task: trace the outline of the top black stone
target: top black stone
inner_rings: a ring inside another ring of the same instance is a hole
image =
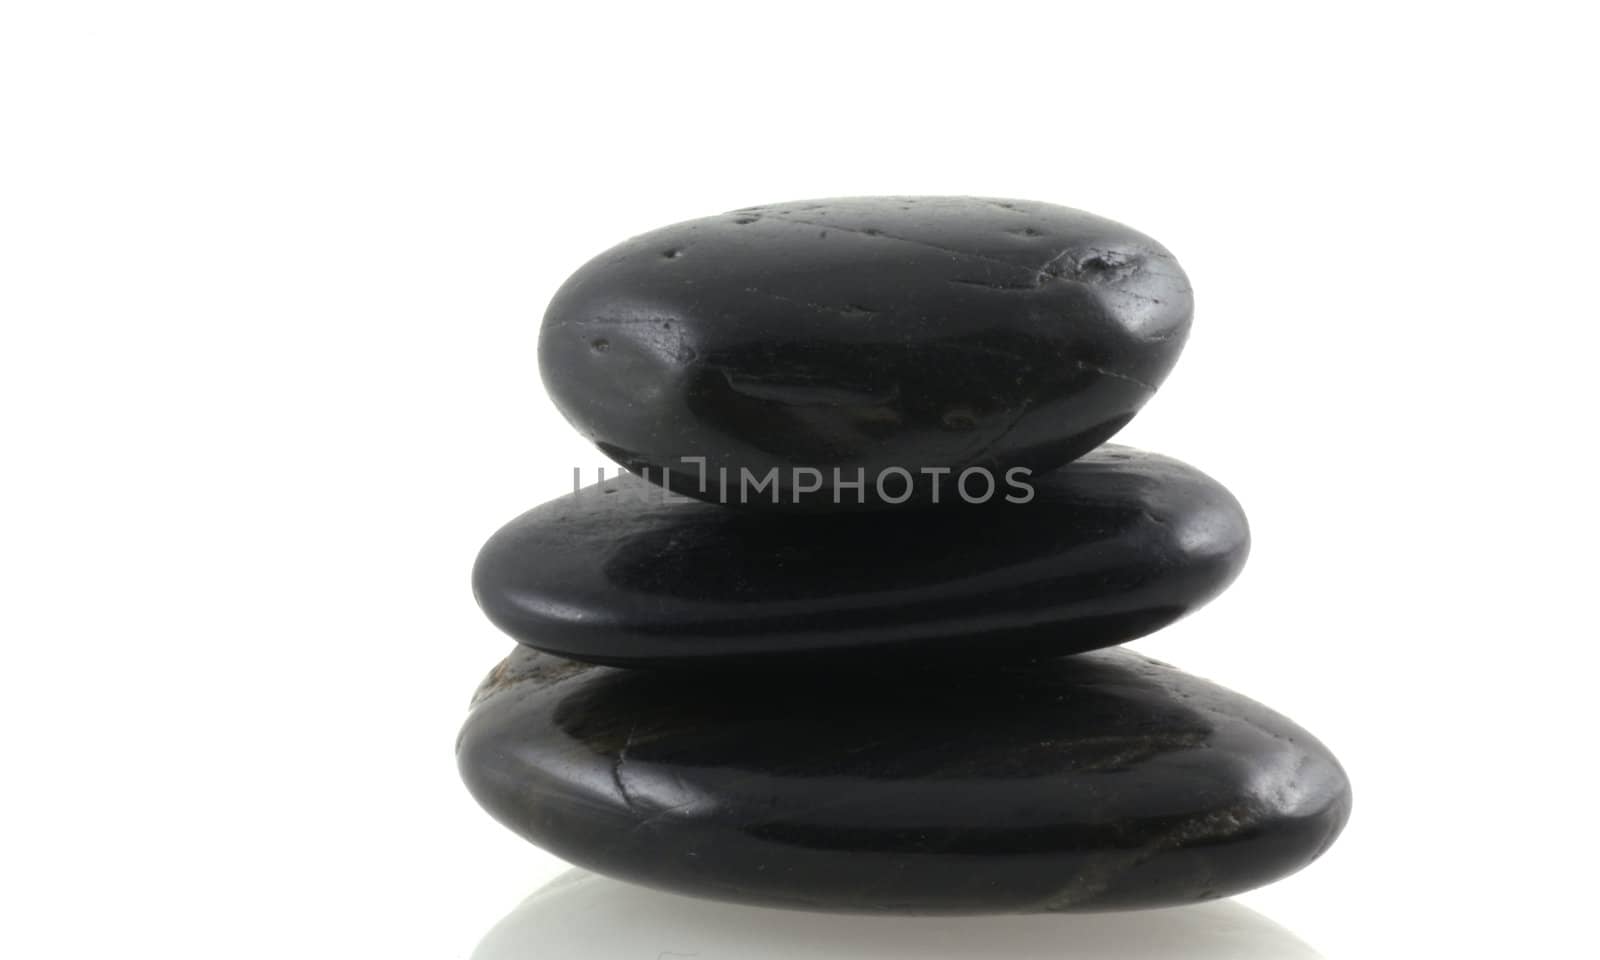
[[[722,502],[772,502],[736,496],[742,469],[759,481],[774,471],[781,504],[826,507],[927,501],[939,471],[984,468],[1000,479],[1012,467],[1044,472],[1103,443],[1134,416],[1174,365],[1193,314],[1190,284],[1170,253],[1153,240],[1120,224],[1075,210],[1033,202],[945,197],[877,197],[778,204],[672,225],[627,241],[584,265],[558,291],[546,313],[539,347],[543,380],[563,415],[613,459],[679,492]]]

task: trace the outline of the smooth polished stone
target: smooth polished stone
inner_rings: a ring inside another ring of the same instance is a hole
[[[1311,862],[1331,844],[1349,815],[1350,791],[1344,772],[1324,746],[1294,723],[1249,699],[1121,648],[1022,666],[996,666],[977,656],[960,665],[845,671],[696,672],[632,670],[577,663],[520,646],[481,686],[457,746],[460,770],[472,794],[499,821],[569,862],[607,875],[689,895],[802,909],[915,913],[1056,912],[1179,905],[1226,896],[1275,880]]]
[[[917,917],[855,916],[763,908],[686,898],[572,869],[530,897],[484,935],[472,960],[618,960],[955,960],[1318,960],[1320,954],[1280,925],[1232,900],[1153,912],[991,917]]]
[[[960,503],[919,510],[817,515],[752,513],[696,501],[663,499],[662,490],[627,474],[536,507],[503,527],[482,547],[472,578],[477,600],[492,621],[520,642],[572,658],[611,664],[693,663],[715,658],[902,650],[1018,657],[1063,654],[1119,643],[1163,627],[1218,595],[1241,570],[1250,545],[1247,522],[1238,502],[1217,481],[1171,458],[1109,445],[1057,471],[1034,478],[1031,502]]]
[[[1151,238],[1110,220],[1052,204],[964,197],[871,197],[765,205],[666,227],[626,241],[582,266],[555,295],[545,315],[539,346],[540,371],[557,406],[579,430],[620,463],[678,491],[724,502],[771,506],[770,498],[738,498],[721,479],[774,475],[781,505],[828,507],[929,500],[933,469],[1049,470],[1104,442],[1136,414],[1177,361],[1192,318],[1191,286],[1171,254]],[[906,491],[894,467],[909,471],[915,483]],[[864,491],[842,486],[866,477]]]

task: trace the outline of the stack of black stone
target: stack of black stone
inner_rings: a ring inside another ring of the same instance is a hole
[[[885,197],[763,206],[667,227],[623,243],[578,270],[548,307],[539,345],[543,379],[567,419],[628,470],[521,515],[489,539],[474,568],[474,591],[487,616],[522,644],[481,686],[459,744],[460,768],[473,794],[501,822],[568,861],[617,877],[688,894],[795,908],[916,913],[1028,912],[1161,906],[1227,896],[1285,876],[1323,853],[1347,820],[1351,791],[1341,766],[1317,740],[1281,715],[1230,691],[1114,645],[1158,630],[1218,595],[1241,570],[1250,542],[1245,516],[1226,488],[1181,461],[1104,442],[1133,417],[1175,363],[1191,324],[1191,287],[1172,255],[1150,238],[1103,218],[1051,205],[969,198]]]

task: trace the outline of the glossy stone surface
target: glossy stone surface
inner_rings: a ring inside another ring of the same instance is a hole
[[[884,665],[881,670],[698,672],[631,670],[583,664],[520,647],[483,683],[458,744],[459,767],[470,790],[493,817],[565,860],[607,875],[691,895],[776,906],[845,911],[932,913],[1047,912],[1175,905],[1226,896],[1275,880],[1311,862],[1330,845],[1347,819],[1351,798],[1345,774],[1326,748],[1291,721],[1237,694],[1121,648],[1014,667],[976,656],[957,666]]]
[[[614,664],[700,662],[708,658],[903,650],[919,653],[981,651],[988,656],[1058,655],[1117,643],[1159,629],[1219,594],[1242,568],[1250,542],[1245,517],[1237,501],[1217,482],[1175,459],[1109,445],[1068,466],[1035,478],[1029,503],[950,504],[928,509],[821,515],[753,513],[690,500],[663,501],[661,490],[627,474],[525,512],[489,539],[472,574],[476,597],[492,621],[523,643],[573,658]]]
[[[923,469],[1047,470],[1092,450],[1128,422],[1153,393],[1178,358],[1192,318],[1191,286],[1170,253],[1149,237],[1107,219],[1045,203],[957,197],[881,197],[798,202],[751,208],[662,228],[625,242],[584,265],[558,290],[545,315],[539,346],[540,373],[557,406],[579,430],[619,463],[700,498],[770,506],[770,499],[730,496],[718,478],[776,471],[780,503],[827,507],[892,502],[905,494],[892,466],[913,474],[912,501],[927,502],[933,480]],[[846,484],[865,475],[865,490],[836,489],[834,469]]]

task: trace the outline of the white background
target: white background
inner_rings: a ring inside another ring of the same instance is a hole
[[[1582,5],[1011,5],[408,4],[318,3],[8,3],[0,8],[0,395],[3,424],[1,955],[457,957],[559,865],[483,816],[457,781],[451,747],[472,687],[511,645],[474,609],[466,578],[478,543],[506,519],[570,486],[570,467],[605,462],[565,425],[539,388],[534,343],[543,305],[565,275],[608,245],[657,225],[767,201],[872,193],[970,193],[1058,202],[1113,217],[1157,237],[1181,258],[1198,291],[1194,335],[1177,371],[1120,440],[1186,458],[1233,488],[1251,515],[1256,545],[1245,575],[1215,604],[1137,647],[1267,701],[1315,732],[1343,757],[1357,792],[1347,835],[1318,865],[1242,900],[1335,957],[1581,955],[1593,947],[1578,931],[1594,889],[1594,519],[1595,31]]]

